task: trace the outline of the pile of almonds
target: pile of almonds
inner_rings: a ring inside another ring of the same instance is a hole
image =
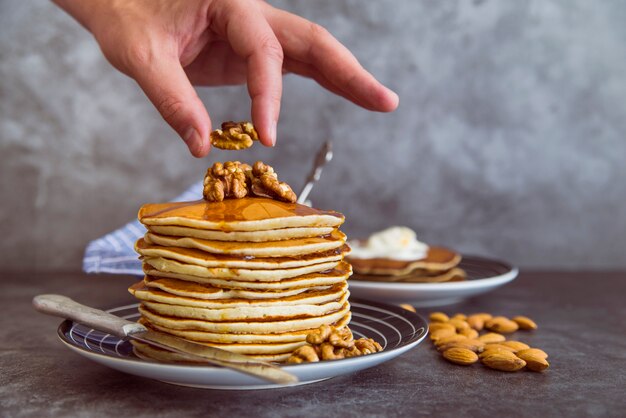
[[[543,351],[516,340],[507,340],[503,334],[509,334],[521,330],[532,330],[537,329],[536,323],[528,317],[518,316],[510,319],[503,316],[493,316],[487,313],[479,313],[470,315],[458,314],[451,317],[441,312],[430,313],[430,339],[445,359],[455,364],[467,366],[479,361],[487,367],[497,370],[511,372],[517,371],[525,368],[532,371],[541,372],[549,367],[547,360],[548,355]],[[480,331],[485,331],[481,336]]]

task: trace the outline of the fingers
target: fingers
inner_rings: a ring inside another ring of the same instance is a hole
[[[238,85],[246,83],[247,69],[245,61],[235,53],[227,42],[223,41],[214,41],[205,46],[201,54],[190,64],[184,68],[187,75],[192,84],[198,86]]]
[[[318,78],[322,78],[342,92],[342,96],[347,97],[357,104],[367,109],[386,112],[396,110],[399,100],[397,94],[384,86],[362,67],[351,52],[322,27],[293,14],[267,6],[264,10],[266,17],[283,48],[285,56],[311,66],[310,70],[315,69],[319,74]]]
[[[264,145],[273,146],[276,141],[276,127],[280,111],[280,104],[282,93],[282,77],[283,51],[281,46],[268,23],[263,17],[262,13],[254,3],[233,2],[227,2],[228,11],[224,15],[223,23],[219,29],[229,41],[234,51],[240,56],[245,59],[248,71],[247,78],[248,91],[252,101],[252,120],[259,134],[260,140]]]
[[[348,93],[337,87],[319,72],[316,68],[309,64],[294,60],[288,57],[285,57],[284,62],[284,67],[288,72],[303,76],[315,80],[320,85],[331,92],[339,96],[341,96],[353,102],[358,105],[359,104],[356,99]]]
[[[211,130],[211,121],[206,110],[180,64],[177,57],[160,56],[137,65],[137,71],[133,71],[132,75],[165,120],[184,140],[192,154],[197,157],[203,157],[207,155],[210,149],[209,134]]]

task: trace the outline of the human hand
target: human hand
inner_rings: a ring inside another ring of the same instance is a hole
[[[272,147],[276,140],[276,125],[279,118],[283,72],[290,72],[311,78],[327,89],[369,110],[389,112],[398,106],[398,96],[380,83],[364,69],[350,52],[322,27],[293,14],[275,8],[260,0],[193,0],[179,1],[157,0],[54,0],[58,4],[93,33],[104,54],[113,66],[136,81],[169,125],[181,136],[195,157],[207,156],[210,148],[209,134],[212,129],[208,113],[192,85],[209,86],[247,84],[252,103],[251,116],[262,143]]]

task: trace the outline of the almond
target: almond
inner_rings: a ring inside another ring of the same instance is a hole
[[[433,331],[430,335],[430,339],[434,341],[436,341],[444,337],[455,335],[456,335],[456,331],[452,329],[439,329],[435,331]]]
[[[486,347],[485,345],[485,350],[481,353],[480,357],[485,358],[494,355],[498,355],[512,359],[517,357],[516,354],[509,350],[507,350],[502,348],[490,347],[488,344]]]
[[[517,371],[521,369],[526,366],[526,362],[516,356],[512,353],[507,354],[503,352],[497,352],[490,355],[486,356],[482,358],[482,363],[488,367],[497,370],[511,372]]]
[[[530,349],[521,350],[516,353],[517,356],[523,355],[530,354],[534,356],[538,356],[540,358],[546,359],[548,358],[548,354],[542,350],[541,349],[533,348],[528,348]]]
[[[520,329],[525,330],[534,330],[538,328],[537,324],[531,319],[527,317],[523,316],[517,316],[511,319],[518,325]]]
[[[480,359],[490,355],[497,353],[506,353],[504,354],[510,353],[514,354],[516,353],[512,353],[512,351],[497,347],[491,347],[491,345],[487,345],[484,347],[484,351],[482,351],[479,355]]]
[[[456,328],[457,332],[467,329],[471,328],[470,327],[466,321],[458,318],[453,318],[448,321],[448,323],[454,325]]]
[[[519,341],[509,340],[502,342],[499,344],[512,348],[514,352],[517,352],[521,350],[525,350],[531,348],[528,345]]]
[[[495,343],[504,341],[507,339],[502,335],[497,333],[489,332],[478,337],[478,341],[479,340],[487,344],[491,343]]]
[[[412,312],[416,312],[416,310],[412,305],[406,304],[400,304],[399,306],[404,309]]]
[[[492,318],[493,317],[492,314],[486,313],[477,313],[470,315],[473,316],[483,319],[483,321],[486,321]]]
[[[429,317],[430,321],[435,322],[447,322],[449,319],[448,315],[442,312],[432,312]]]
[[[470,327],[475,330],[478,331],[482,330],[484,328],[484,324],[485,320],[481,317],[478,315],[470,315],[466,320]]]
[[[475,331],[477,330],[471,328],[467,328],[467,329],[462,330],[459,332],[461,335],[465,335],[467,337],[471,339],[474,339],[478,337],[479,335],[478,331]]]
[[[499,316],[491,319],[485,322],[485,327],[491,331],[502,333],[512,333],[520,329],[517,323],[503,316]]]
[[[468,338],[464,336],[459,334],[453,334],[455,335],[446,336],[434,341],[434,342],[437,347],[450,343],[458,341],[467,339]]]
[[[516,353],[517,357],[518,357],[526,362],[526,366],[529,370],[537,372],[541,372],[549,368],[549,364],[545,358],[541,353],[534,352],[530,350],[522,350],[526,352]],[[538,351],[543,353],[540,349]]]
[[[482,352],[485,346],[485,344],[475,339],[464,339],[452,342],[451,342],[438,346],[437,350],[442,352],[452,348],[465,348],[477,353]]]
[[[487,345],[486,343],[485,349],[501,349],[507,351],[513,352],[518,351],[513,348],[509,346],[507,346],[502,343],[488,343]]]
[[[464,348],[451,348],[443,352],[443,357],[447,360],[453,363],[460,365],[470,365],[478,361],[478,357],[476,353],[468,349]]]
[[[432,322],[430,323],[429,324],[429,329],[431,333],[440,329],[447,329],[456,333],[456,329],[454,325],[446,323],[436,322]]]

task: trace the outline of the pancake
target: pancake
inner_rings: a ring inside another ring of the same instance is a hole
[[[257,343],[243,342],[224,343],[204,342],[194,341],[197,343],[202,345],[215,347],[237,353],[244,354],[262,354],[260,355],[287,353],[290,352],[307,343],[304,341],[272,342],[261,342]],[[144,321],[144,325],[149,329],[155,330],[149,322]]]
[[[341,261],[336,267],[326,270],[302,275],[270,282],[236,280],[232,278],[217,278],[180,273],[173,271],[158,270],[149,265],[144,264],[143,268],[145,273],[150,276],[172,278],[179,279],[226,289],[236,289],[258,291],[258,290],[275,291],[290,289],[300,289],[315,286],[329,286],[347,280],[352,271],[349,264]]]
[[[324,237],[316,237],[274,241],[258,242],[228,242],[186,237],[173,237],[146,232],[144,242],[149,245],[153,244],[168,247],[177,247],[197,249],[213,254],[223,254],[262,257],[291,257],[329,251],[342,247],[346,240],[346,235],[336,229],[330,234]]]
[[[170,278],[162,278],[149,276],[145,276],[142,284],[151,289],[157,289],[172,295],[184,296],[192,298],[208,300],[217,299],[248,299],[259,300],[288,297],[310,291],[315,291],[328,289],[332,286],[322,286],[280,290],[262,290],[258,291],[243,289],[224,289],[206,284],[194,283],[196,282]]]
[[[313,318],[335,312],[345,305],[350,292],[344,291],[340,298],[320,304],[306,304],[261,306],[247,304],[243,306],[217,308],[202,308],[195,305],[172,305],[164,303],[142,300],[142,304],[151,311],[166,316],[188,319],[196,319],[215,322],[232,321],[283,321],[298,318]]]
[[[430,247],[428,251],[427,255],[424,259],[409,261],[396,260],[385,258],[381,258],[361,259],[347,256],[346,260],[352,264],[355,273],[368,275],[372,274],[392,276],[402,276],[410,274],[414,270],[420,269],[432,272],[445,272],[457,266],[461,260],[461,255],[446,248],[440,247]]]
[[[333,233],[334,227],[305,227],[283,228],[271,230],[251,231],[223,231],[199,229],[179,226],[155,225],[149,225],[147,231],[158,234],[170,236],[198,238],[209,240],[233,242],[261,242],[274,241],[324,236]]]
[[[139,322],[145,325],[147,324],[154,329],[192,341],[199,342],[230,343],[244,343],[283,342],[304,341],[309,333],[314,331],[314,329],[310,329],[272,334],[238,334],[216,333],[192,330],[183,330],[173,329],[154,323],[149,322],[144,318],[140,318]],[[347,315],[338,321],[329,325],[337,327],[342,327],[348,324],[351,316]]]
[[[321,290],[310,290],[296,295],[284,297],[257,299],[226,298],[220,299],[206,299],[172,294],[164,291],[147,287],[142,280],[129,288],[129,292],[134,296],[141,301],[145,301],[184,306],[211,309],[233,308],[242,307],[244,308],[252,306],[258,307],[308,305],[317,305],[339,300],[347,291],[347,283],[341,283],[327,289]],[[199,289],[197,289],[193,296],[197,296]]]
[[[143,262],[148,264],[160,271],[170,272],[189,275],[204,277],[228,279],[239,279],[245,281],[254,281],[273,282],[308,274],[333,269],[339,264],[339,260],[296,268],[286,269],[264,270],[235,269],[223,268],[208,268],[200,266],[181,263],[163,258],[144,258]]]
[[[380,282],[395,282],[418,283],[434,283],[454,281],[461,281],[465,279],[466,275],[464,270],[458,268],[454,268],[442,273],[436,273],[420,271],[416,273],[415,272],[400,276],[371,275],[354,274],[349,280],[375,281]]]
[[[345,254],[349,252],[350,248],[346,245],[327,251],[320,252],[292,257],[273,257],[263,258],[250,256],[219,254],[215,254],[196,249],[172,247],[165,247],[146,243],[144,239],[139,239],[135,245],[135,250],[141,255],[145,257],[157,257],[175,260],[188,264],[212,268],[229,268],[262,269],[268,270],[284,268],[289,268],[307,266],[315,264],[341,260]]]
[[[135,340],[131,340],[133,347],[133,352],[136,356],[145,360],[149,360],[161,362],[165,362],[197,364],[207,364],[204,362],[194,362],[187,359],[179,354],[158,348]],[[291,354],[289,351],[288,353],[270,354],[254,354],[248,355],[251,357],[258,360],[280,362],[285,361]]]
[[[258,354],[262,355],[288,353],[307,343],[304,341],[278,342],[272,343],[267,342],[255,343],[218,343],[193,341],[199,344],[218,348],[241,354],[251,355]],[[150,323],[143,323],[149,329],[154,329]]]
[[[140,255],[145,276],[142,281],[131,286],[128,291],[139,301],[140,323],[154,330],[267,361],[284,361],[296,349],[304,344],[308,333],[322,325],[347,326],[351,318],[347,280],[352,272],[351,266],[342,260],[350,251],[345,235],[337,229],[345,220],[341,213],[315,209],[298,204],[251,196],[238,199],[227,199],[221,202],[200,201],[143,205],[137,217],[148,230],[143,238],[136,241],[135,248]],[[137,356],[164,361],[183,361],[185,357],[138,342],[132,342]]]
[[[179,226],[208,230],[229,231],[251,231],[272,230],[296,227],[339,227],[345,220],[343,215],[337,212],[320,210],[296,203],[288,203],[266,198],[247,197],[240,199],[227,199],[221,202],[210,202],[203,200],[188,202],[146,204],[141,207],[138,214],[139,221],[145,225],[156,225]]]
[[[238,343],[200,343],[202,344],[230,351],[235,353],[249,355],[271,355],[289,353],[293,352],[296,349],[307,343],[304,341],[295,341],[297,342],[277,343],[260,343],[256,344]]]
[[[239,334],[263,334],[268,333],[273,334],[317,328],[322,325],[335,323],[350,314],[350,305],[347,303],[337,311],[315,317],[305,318],[291,319],[279,321],[248,321],[214,322],[205,320],[182,318],[175,317],[157,313],[151,310],[142,303],[139,307],[139,311],[151,324],[158,324],[169,329],[184,330],[195,330],[216,333]]]

